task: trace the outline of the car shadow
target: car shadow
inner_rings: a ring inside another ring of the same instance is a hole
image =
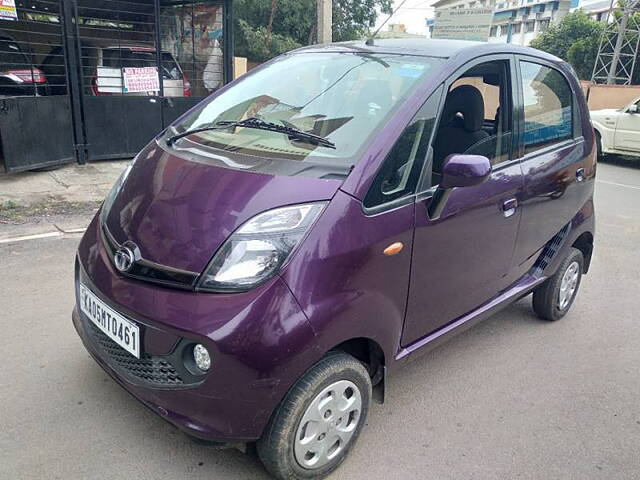
[[[140,447],[131,458],[136,457],[145,465],[157,473],[156,477],[166,475],[170,478],[202,478],[247,479],[266,480],[271,478],[262,466],[255,452],[251,449],[244,453],[234,448],[222,449],[216,446],[194,440],[140,403],[91,360],[87,359],[85,363],[77,366],[84,381],[85,392],[92,392],[84,403],[92,422],[103,427],[94,438],[94,442],[108,444],[135,445]],[[125,467],[134,471],[139,467],[130,464]],[[96,471],[96,479],[100,476]]]
[[[629,156],[615,155],[604,155],[603,158],[599,159],[598,163],[608,164],[610,165],[633,169],[640,170],[640,158],[636,157]]]

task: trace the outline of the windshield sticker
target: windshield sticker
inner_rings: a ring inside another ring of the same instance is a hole
[[[424,72],[426,67],[425,65],[415,64],[403,64],[397,72],[399,76],[410,78],[417,78],[421,76]]]

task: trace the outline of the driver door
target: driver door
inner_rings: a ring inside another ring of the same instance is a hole
[[[512,78],[514,60],[508,55],[482,57],[453,76],[447,87],[459,85],[466,73],[480,79],[467,82],[482,91],[485,104],[485,122],[491,126],[491,115],[495,117],[493,132],[475,147],[463,152],[453,151],[447,153],[462,153],[484,155],[492,162],[492,172],[487,181],[479,185],[454,189],[439,218],[434,220],[429,217],[428,209],[437,185],[433,185],[417,197],[415,212],[415,230],[409,293],[405,323],[401,342],[404,347],[434,332],[481,305],[515,281],[512,260],[520,219],[520,212],[517,206],[518,195],[523,185],[523,178],[519,160],[511,157],[514,132],[513,115],[515,84]],[[495,86],[496,73],[499,77],[499,109],[488,105],[491,101],[486,92],[496,90],[483,87],[482,82]],[[434,183],[439,181],[439,171],[433,173]]]

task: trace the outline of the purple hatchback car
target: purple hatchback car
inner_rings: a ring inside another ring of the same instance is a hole
[[[305,48],[278,57],[210,96],[146,146],[119,179],[81,241],[76,259],[76,305],[72,320],[89,353],[114,379],[141,402],[193,437],[223,443],[257,443],[257,452],[272,475],[284,479],[320,478],[337,468],[359,437],[373,397],[383,400],[385,378],[411,358],[532,292],[534,310],[544,320],[558,320],[568,312],[591,261],[594,231],[593,189],[596,170],[594,136],[581,87],[569,65],[542,52],[510,45],[428,40],[376,40],[374,46],[359,42]]]

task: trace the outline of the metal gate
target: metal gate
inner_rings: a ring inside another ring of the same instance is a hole
[[[12,172],[76,160],[80,162],[133,156],[158,133],[179,116],[230,79],[232,72],[231,0],[25,0],[18,2],[17,19],[11,22],[0,20],[0,44],[19,47],[24,56],[19,66],[23,76],[33,79],[3,96],[0,72],[0,157],[7,171]],[[13,36],[7,35],[12,28],[15,32]]]
[[[0,21],[0,161],[8,173],[73,161],[74,157],[73,125],[65,67],[65,45],[64,26],[60,23],[61,13],[60,9],[61,3],[57,0],[38,0],[18,3],[14,19]],[[47,79],[44,69],[58,74]]]

